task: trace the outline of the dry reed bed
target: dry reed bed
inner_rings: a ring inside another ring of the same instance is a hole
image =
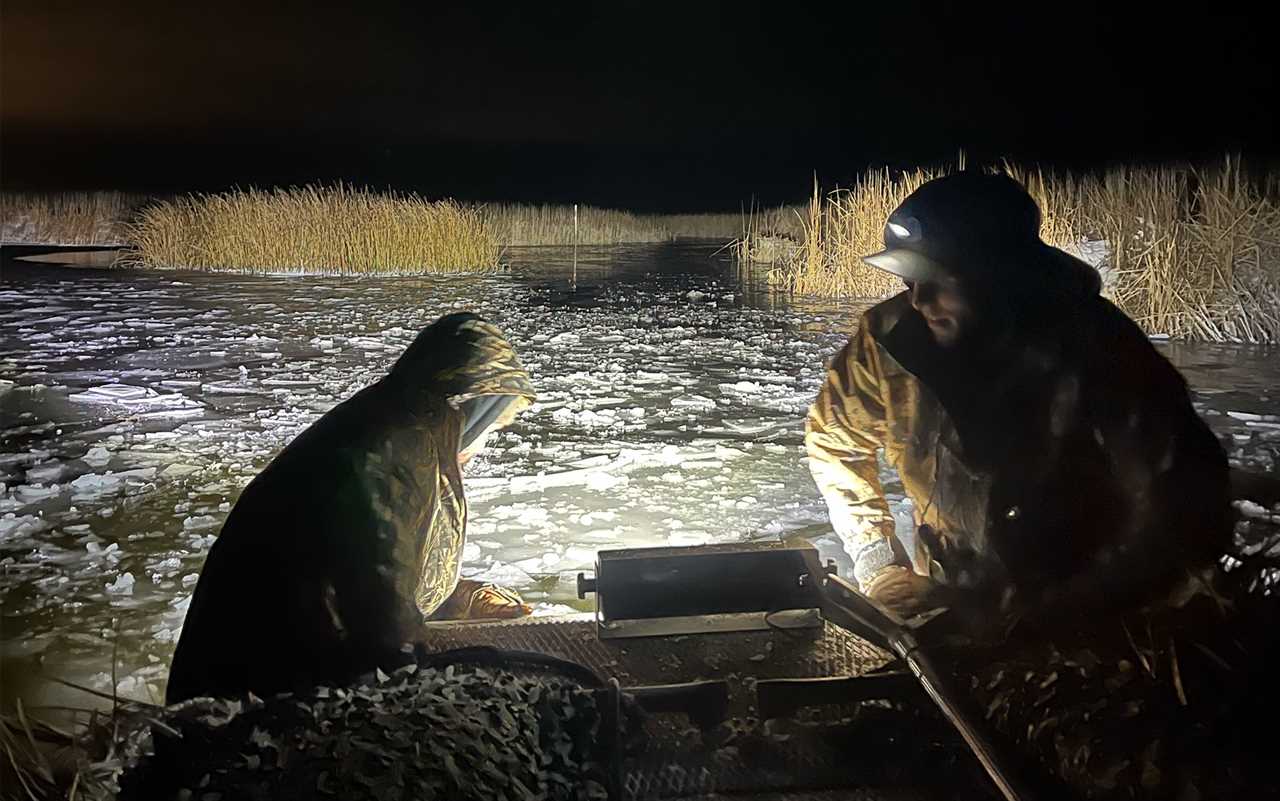
[[[901,283],[860,263],[861,256],[880,248],[883,221],[910,191],[942,171],[918,170],[910,173],[868,172],[850,188],[823,195],[816,186],[808,207],[751,208],[742,214],[641,215],[582,206],[565,206],[473,206],[342,186],[232,192],[152,201],[125,193],[4,194],[4,233],[6,241],[108,244],[129,240],[126,261],[137,265],[256,272],[420,273],[491,270],[499,261],[501,246],[595,244],[666,241],[680,236],[732,240],[740,259],[774,263],[769,278],[774,287],[799,294],[873,298],[896,292]],[[1103,269],[1107,294],[1149,332],[1210,341],[1280,342],[1280,181],[1276,175],[1250,175],[1235,158],[1209,168],[1116,168],[1101,175],[1084,176],[1002,167],[1028,187],[1043,209],[1042,237],[1056,246],[1075,251],[1082,242],[1105,242],[1107,254]]]
[[[0,241],[7,243],[65,245],[118,245],[125,243],[129,221],[147,200],[146,196],[120,192],[5,192],[0,195]]]
[[[502,245],[598,245],[668,241],[679,235],[697,235],[687,228],[672,230],[659,218],[585,206],[493,204],[473,207],[449,201],[430,202],[411,194],[380,193],[341,185],[336,187],[311,186],[291,189],[234,191],[220,194],[185,196],[144,208],[130,228],[130,250],[124,263],[157,268],[186,268],[258,272],[418,273],[487,270],[497,265]]]
[[[349,274],[404,274],[488,271],[497,265],[500,249],[479,210],[450,201],[429,202],[413,195],[382,193],[341,185],[334,187],[306,187],[266,191],[252,190],[183,197],[146,207],[131,226],[130,249],[124,263],[152,268],[184,268],[249,272],[315,272]]]
[[[789,239],[797,241],[804,235],[800,206],[757,207],[753,205],[736,214],[719,213],[660,215],[653,218],[676,237],[715,239],[722,242],[745,240],[753,233],[762,236]]]
[[[500,243],[515,246],[567,245],[604,245],[669,241],[673,233],[652,218],[623,211],[603,209],[588,206],[548,205],[489,204],[480,208],[485,224]]]
[[[1025,184],[1043,211],[1042,239],[1074,253],[1086,242],[1106,242],[1107,258],[1102,267],[1106,294],[1150,333],[1190,339],[1263,343],[1280,343],[1280,209],[1277,177],[1250,175],[1236,158],[1203,170],[1186,167],[1116,168],[1101,175],[1077,176],[1028,170],[1009,165],[1001,168]],[[816,187],[807,213],[803,248],[770,272],[772,285],[794,293],[841,297],[880,298],[902,289],[900,280],[864,265],[860,257],[881,248],[883,224],[891,211],[917,186],[942,172],[917,171],[909,173],[870,172],[849,189],[822,195]]]

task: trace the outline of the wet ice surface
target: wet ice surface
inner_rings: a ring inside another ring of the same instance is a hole
[[[821,379],[821,365],[846,338],[858,310],[829,304],[785,305],[741,283],[701,245],[583,250],[575,289],[570,284],[566,253],[546,250],[513,253],[511,274],[469,280],[260,277],[70,271],[6,266],[0,285],[0,585],[3,596],[4,697],[48,695],[36,672],[109,688],[113,652],[120,693],[144,699],[157,696],[204,555],[241,489],[282,446],[320,414],[380,376],[420,328],[445,312],[479,311],[509,333],[540,392],[539,402],[468,468],[467,488],[472,510],[463,574],[514,586],[544,615],[578,606],[571,579],[605,547],[696,544],[799,533],[818,538],[826,556],[838,556],[822,533],[827,513],[801,461],[801,419]],[[1197,402],[1238,460],[1272,470],[1280,444],[1280,407],[1271,390],[1279,371],[1273,355],[1247,348],[1164,346],[1197,390]]]

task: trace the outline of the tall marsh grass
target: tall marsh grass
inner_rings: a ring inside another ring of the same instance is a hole
[[[693,214],[657,215],[652,219],[670,231],[674,238],[712,239],[726,242],[745,239],[753,232],[761,236],[786,238],[798,241],[804,233],[798,206],[757,207],[754,203],[737,214],[715,213]]]
[[[482,207],[486,223],[502,244],[515,246],[538,245],[602,245],[633,243],[661,242],[684,238],[711,239],[726,242],[741,236],[747,220],[756,220],[771,232],[800,237],[801,228],[792,207],[781,207],[734,214],[715,213],[697,214],[643,214],[584,206],[577,206],[577,228],[575,236],[574,219],[575,207],[571,205],[542,205],[490,204]]]
[[[500,246],[477,209],[449,201],[430,202],[414,195],[376,192],[340,185],[333,187],[312,186],[264,191],[255,189],[208,195],[187,196],[146,207],[131,226],[126,264],[158,268],[184,268],[249,272],[334,272],[342,274],[414,274],[428,272],[469,272],[493,270],[499,261]]]
[[[1005,165],[1002,169],[1023,183],[1042,208],[1042,237],[1046,242],[1075,254],[1091,243],[1101,245],[1107,256],[1101,266],[1105,293],[1148,332],[1193,340],[1280,343],[1280,203],[1276,176],[1250,175],[1235,158],[1200,170],[1184,166],[1115,168],[1099,175],[1067,175]],[[887,216],[910,191],[941,172],[917,171],[903,174],[869,172],[851,188],[822,195],[816,188],[808,211],[803,248],[769,273],[774,286],[792,292],[824,296],[879,298],[902,289],[901,281],[861,263],[862,256],[882,248],[882,229]]]
[[[741,228],[741,217],[733,216],[733,229],[726,224],[729,215],[681,216],[644,215],[587,206],[488,204],[475,207],[447,201],[429,202],[414,195],[375,192],[344,186],[311,186],[294,189],[234,191],[215,195],[188,196],[154,204],[141,212],[129,229],[130,250],[124,262],[141,266],[251,271],[370,273],[478,270],[494,267],[504,246],[604,245],[669,241],[679,236],[711,236],[728,240]]]
[[[740,213],[696,213],[694,214],[663,214],[647,216],[652,222],[666,230],[672,239],[688,238],[717,240],[722,243],[739,236],[742,229],[744,215]]]
[[[863,264],[860,257],[881,248],[884,219],[913,189],[946,170],[868,171],[851,187],[824,194],[816,185],[807,207],[752,208],[741,214],[648,215],[579,206],[576,227],[573,206],[468,205],[343,186],[241,191],[160,199],[113,192],[44,194],[6,193],[2,195],[4,242],[98,245],[128,243],[123,262],[147,267],[266,272],[404,273],[482,271],[496,267],[504,245],[594,245],[665,241],[680,237],[711,238],[731,243],[741,261],[767,262],[771,285],[784,291],[821,296],[879,298],[901,289],[900,281]],[[1101,174],[1073,175],[1004,165],[1000,168],[1023,183],[1042,207],[1042,239],[1072,253],[1087,247],[1103,253],[1104,291],[1148,332],[1209,341],[1280,342],[1280,176],[1250,174],[1237,158],[1207,167],[1118,167]]]
[[[487,204],[479,210],[486,226],[500,244],[516,246],[557,245],[603,245],[668,241],[673,234],[654,218],[623,211],[604,209],[587,206],[552,205]]]
[[[0,242],[19,244],[78,245],[119,245],[125,243],[129,221],[140,207],[149,200],[146,196],[121,192],[0,192]]]
[[[864,174],[851,189],[833,192],[824,196],[816,183],[804,218],[802,246],[791,258],[775,266],[769,274],[774,284],[796,293],[823,296],[870,298],[884,297],[902,288],[901,280],[863,264],[860,257],[882,249],[885,219],[910,193],[937,173],[918,171],[895,176],[887,171],[874,171]]]

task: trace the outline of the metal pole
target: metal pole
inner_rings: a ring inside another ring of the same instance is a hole
[[[926,693],[967,744],[1006,801],[1027,801],[1046,798],[1046,792],[1031,793],[1014,760],[1000,753],[985,733],[985,723],[967,712],[958,700],[961,696],[961,689],[922,652],[911,630],[896,615],[860,593],[845,580],[827,573],[819,562],[816,552],[805,557],[808,576],[815,577],[823,616],[831,622],[891,651],[903,660]]]

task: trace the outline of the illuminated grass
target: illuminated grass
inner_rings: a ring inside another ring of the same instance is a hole
[[[888,216],[908,194],[936,174],[920,171],[896,177],[885,170],[864,174],[853,188],[822,195],[816,182],[804,219],[802,246],[791,258],[777,265],[769,274],[774,285],[799,294],[826,296],[870,298],[884,297],[902,288],[901,280],[865,265],[861,260],[862,256],[882,249],[884,224]]]
[[[447,201],[429,202],[413,195],[388,194],[339,186],[266,191],[253,190],[184,197],[154,204],[141,212],[129,230],[130,251],[125,262],[144,267],[276,272],[403,273],[488,270],[497,263],[501,246],[600,245],[670,241],[678,236],[732,238],[741,228],[741,217],[730,215],[655,216],[583,206],[574,206],[493,204],[469,206]]]
[[[1188,167],[1115,168],[1102,175],[1075,176],[1004,166],[1004,170],[1022,182],[1042,207],[1042,239],[1069,252],[1077,252],[1083,242],[1104,242],[1108,256],[1102,267],[1105,293],[1149,333],[1213,341],[1280,342],[1280,209],[1277,176],[1250,176],[1235,158],[1199,171]],[[821,195],[816,186],[807,217],[803,249],[770,271],[771,284],[786,291],[822,296],[880,298],[901,290],[902,281],[862,264],[861,256],[881,249],[884,220],[908,193],[938,172],[917,171],[909,174],[868,173],[851,188]]]
[[[473,205],[427,201],[415,195],[377,192],[339,185],[269,190],[236,190],[219,194],[156,199],[114,192],[25,194],[11,193],[4,195],[4,242],[35,244],[128,244],[123,263],[142,267],[248,271],[387,273],[487,269],[498,260],[496,246],[591,245],[661,242],[681,238],[737,240],[749,229],[798,241],[803,230],[795,210],[787,207],[736,214],[646,215],[587,206],[498,204]]]
[[[741,237],[745,218],[755,217],[767,220],[771,229],[798,236],[801,232],[795,214],[787,207],[746,214],[642,214],[584,206],[577,206],[576,243],[586,245],[602,245],[669,241],[681,238],[711,239],[726,242]],[[574,205],[540,205],[490,204],[482,207],[486,222],[503,245],[571,245],[575,243]]]
[[[430,202],[414,195],[374,192],[341,185],[334,187],[309,187],[263,191],[254,189],[211,195],[189,196],[157,203],[143,210],[131,227],[127,264],[157,268],[184,268],[246,272],[305,272],[355,274],[385,274],[488,271],[498,265],[499,243],[486,227],[480,211],[451,201]]]
[[[6,243],[68,245],[116,245],[125,243],[128,221],[147,200],[145,196],[119,192],[62,192],[54,193],[6,192],[0,195],[0,218],[3,222],[0,240]]]
[[[753,206],[735,214],[713,213],[695,214],[657,215],[654,219],[678,238],[714,239],[722,242],[741,241],[753,233],[763,236],[786,238],[798,241],[804,232],[798,206],[782,206],[771,208],[758,208]]]
[[[601,245],[668,241],[673,234],[654,218],[621,211],[584,206],[577,206],[577,226],[575,234],[575,207],[571,205],[543,205],[487,204],[481,210],[485,224],[501,244],[517,246],[558,245]]]
[[[1157,171],[1120,170],[1107,174],[1104,181],[1086,182],[1081,193],[1084,221],[1112,245],[1111,273],[1108,290],[1117,303],[1148,331],[1212,341],[1280,342],[1280,210],[1275,175],[1262,179],[1246,174],[1238,160],[1227,159],[1222,165],[1209,170],[1169,169]]]

